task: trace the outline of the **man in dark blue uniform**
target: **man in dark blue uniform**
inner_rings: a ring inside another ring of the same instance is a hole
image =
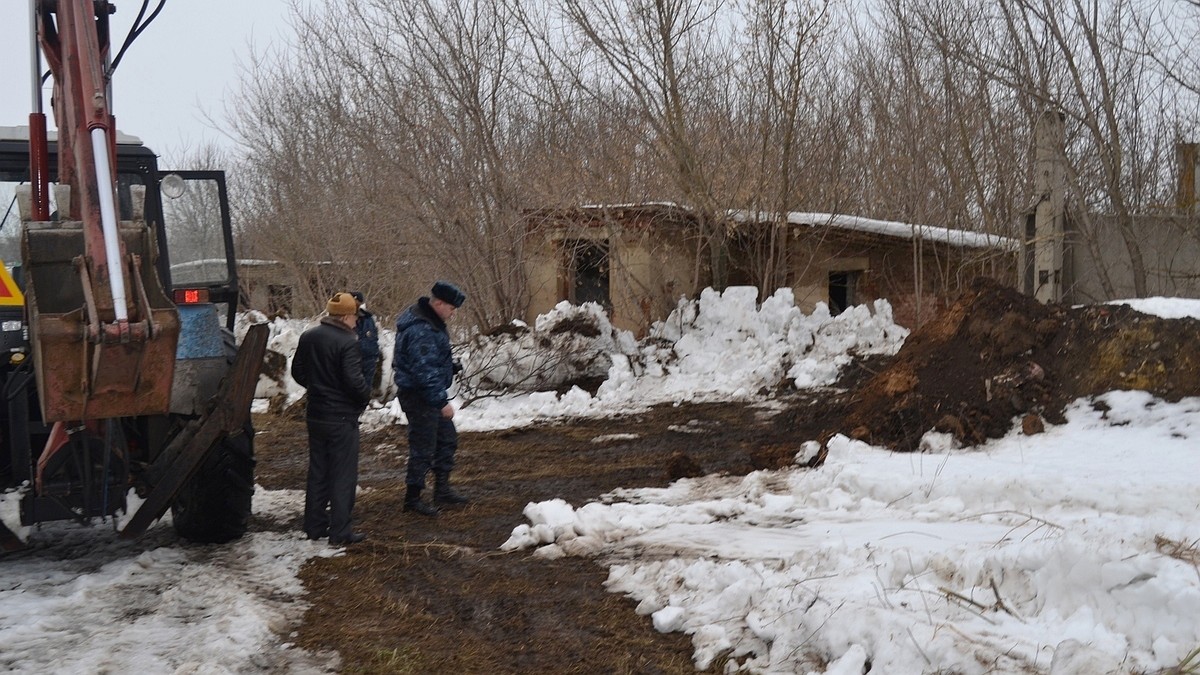
[[[403,510],[436,517],[439,505],[465,504],[470,500],[450,488],[450,474],[454,467],[458,436],[453,421],[455,411],[448,394],[454,375],[459,369],[453,359],[447,325],[467,296],[451,282],[438,281],[432,287],[430,296],[421,298],[397,318],[393,368],[399,401],[408,421],[409,454],[406,477],[407,490]],[[420,496],[425,484],[425,476],[431,469],[434,475],[435,485],[432,504],[421,501]]]
[[[308,390],[306,418],[310,451],[305,506],[304,529],[309,539],[319,539],[328,536],[331,544],[340,545],[359,543],[365,539],[365,534],[353,532],[352,515],[357,484],[359,441],[358,417],[369,401],[371,388],[363,381],[361,357],[355,330],[357,304],[351,294],[338,292],[327,303],[327,316],[300,337],[291,368],[292,379]]]

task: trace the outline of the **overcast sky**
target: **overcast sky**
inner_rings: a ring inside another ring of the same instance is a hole
[[[232,142],[203,117],[205,112],[223,124],[226,100],[239,87],[239,63],[248,64],[251,51],[260,52],[291,41],[290,0],[167,0],[162,11],[126,52],[114,76],[113,108],[121,131],[137,136],[161,155],[172,159],[209,141],[231,148]],[[0,12],[0,126],[26,125],[32,105],[31,94],[29,0],[4,0]],[[112,20],[113,55],[123,42],[142,5],[142,0],[115,0],[117,11]],[[42,102],[49,116],[49,90],[47,86]],[[159,2],[150,0],[147,15]],[[303,4],[316,4],[321,0],[299,0]],[[57,126],[50,115],[51,128]]]

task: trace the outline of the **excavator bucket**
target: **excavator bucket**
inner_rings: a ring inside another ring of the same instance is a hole
[[[22,237],[26,302],[36,377],[44,422],[55,422],[168,413],[180,324],[178,312],[164,292],[153,263],[156,257],[155,240],[149,229],[140,223],[120,225],[118,232],[132,290],[127,322],[114,321],[113,302],[102,280],[93,279],[92,267],[81,252],[85,251],[84,228],[81,222],[29,223]]]

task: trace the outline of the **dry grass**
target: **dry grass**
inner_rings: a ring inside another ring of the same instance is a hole
[[[1155,535],[1155,542],[1157,550],[1162,554],[1182,561],[1194,565],[1200,565],[1200,542],[1195,541],[1189,542],[1183,542],[1170,539],[1160,535]]]

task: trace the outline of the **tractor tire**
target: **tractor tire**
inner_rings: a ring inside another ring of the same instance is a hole
[[[181,537],[197,543],[224,543],[241,537],[247,529],[254,489],[254,476],[253,429],[248,423],[242,433],[223,439],[212,451],[193,477],[180,491],[172,505],[173,524],[176,531]]]

